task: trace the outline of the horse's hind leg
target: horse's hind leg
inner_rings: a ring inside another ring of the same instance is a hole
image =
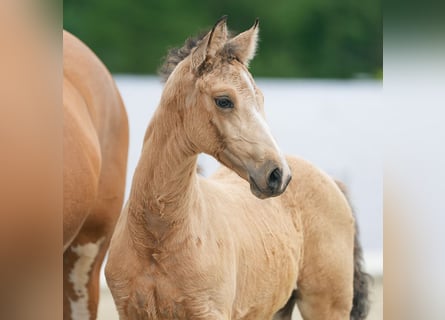
[[[101,267],[105,256],[119,215],[122,202],[122,195],[106,201],[98,201],[94,209],[85,222],[76,238],[66,250],[64,254],[64,265],[63,269],[64,275],[64,320],[73,319],[96,319],[99,297],[100,285],[99,280]]]
[[[350,217],[346,219],[337,218],[337,221],[326,223],[327,217],[323,220],[311,219],[311,226],[307,226],[304,242],[304,254],[297,284],[298,291],[297,304],[304,320],[349,320],[353,302],[354,262],[354,220]]]
[[[310,285],[302,284],[299,290],[299,295],[297,301],[297,305],[304,320],[321,320],[325,319],[336,320],[349,320],[352,306],[353,293],[352,286],[352,276],[349,271],[347,276],[339,272],[337,273],[331,272],[331,275],[323,274],[312,277],[314,278]]]
[[[96,319],[100,286],[99,281],[101,268],[110,240],[114,228],[115,218],[105,221],[96,221],[98,215],[93,213],[87,220],[77,236],[71,244],[65,251],[63,258],[64,314],[64,320],[73,319]]]
[[[64,300],[64,319],[96,319],[99,290],[99,279],[100,267],[104,258],[107,247],[107,240],[103,235],[97,236],[86,233],[82,230],[72,243],[66,250],[63,257],[63,262],[64,266],[63,270]]]
[[[349,320],[353,299],[353,278],[354,270],[352,239],[352,234],[350,244],[340,241],[332,243],[327,242],[322,245],[319,244],[312,248],[312,252],[305,252],[305,261],[298,282],[298,293],[297,304],[304,320],[323,320],[327,319],[334,320]]]

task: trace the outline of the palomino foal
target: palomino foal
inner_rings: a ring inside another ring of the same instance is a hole
[[[63,32],[63,106],[64,118],[63,225],[63,238],[64,252],[63,257],[64,319],[95,319],[97,311],[100,269],[122,206],[124,194],[128,143],[128,123],[125,109],[114,81],[106,68],[90,49],[71,34]]]
[[[250,29],[232,38],[228,38],[225,17],[204,37],[186,42],[183,48],[171,52],[163,69],[167,78],[159,106],[146,132],[141,157],[134,175],[130,197],[122,213],[111,242],[109,259],[106,268],[106,276],[121,319],[290,319],[296,301],[305,319],[347,319],[367,297],[362,289],[359,301],[353,304],[354,254],[354,221],[349,204],[336,183],[324,173],[299,158],[283,157],[264,120],[263,97],[246,67],[253,57],[257,45],[258,22]],[[209,153],[225,165],[210,180],[196,175],[197,157],[200,152]],[[357,279],[364,279],[358,262],[356,272]],[[353,319],[363,319],[363,314]]]

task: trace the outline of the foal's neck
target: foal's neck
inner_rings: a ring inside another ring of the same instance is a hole
[[[140,238],[137,242],[144,242],[145,246],[149,247],[160,241],[174,229],[184,223],[188,218],[191,207],[197,204],[198,193],[196,192],[197,182],[196,168],[197,164],[197,154],[187,139],[182,129],[181,118],[176,105],[165,105],[161,102],[147,130],[140,159],[134,175],[132,188],[129,201],[129,222],[133,225],[135,236]]]

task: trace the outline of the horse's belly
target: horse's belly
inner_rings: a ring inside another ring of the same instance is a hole
[[[233,319],[241,320],[260,319],[271,319],[274,314],[285,305],[296,286],[299,269],[298,264],[298,256],[293,254],[290,250],[287,256],[281,253],[281,257],[276,259],[276,263],[270,264],[269,267],[253,265],[250,266],[250,270],[246,271],[245,279],[239,280],[245,284],[238,287]]]
[[[245,231],[246,235],[242,236],[238,243],[242,243],[244,247],[240,249],[240,254],[238,258],[239,267],[237,279],[237,290],[236,309],[239,315],[233,319],[270,319],[279,309],[285,305],[297,283],[303,238],[298,222],[292,220],[292,215],[284,210],[280,211],[278,207],[271,206],[270,212],[258,212],[254,222],[250,223],[248,232]]]

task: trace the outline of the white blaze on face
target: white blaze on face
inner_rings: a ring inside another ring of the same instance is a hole
[[[89,297],[87,283],[88,285],[90,271],[98,253],[101,245],[104,240],[103,236],[96,243],[88,243],[71,248],[72,251],[77,254],[78,258],[75,263],[69,275],[69,281],[72,283],[74,291],[78,298],[75,300],[70,299],[71,315],[71,319],[90,319],[90,315],[88,307],[88,303]]]
[[[257,108],[253,107],[251,111],[262,132],[267,136],[267,138],[273,146],[279,156],[280,160],[282,164],[283,174],[285,176],[290,174],[290,170],[284,157],[281,151],[272,135],[269,127],[262,115],[257,111]],[[251,79],[245,71],[243,70],[241,73],[243,79],[244,79],[252,93],[254,97],[256,96],[255,89]],[[284,179],[282,183],[285,183]]]
[[[279,153],[281,157],[281,152],[276,142],[271,133],[270,129],[268,125],[260,113],[255,109],[252,112],[255,119],[261,128],[264,133],[265,134],[266,134],[268,138],[271,142],[277,153]]]

